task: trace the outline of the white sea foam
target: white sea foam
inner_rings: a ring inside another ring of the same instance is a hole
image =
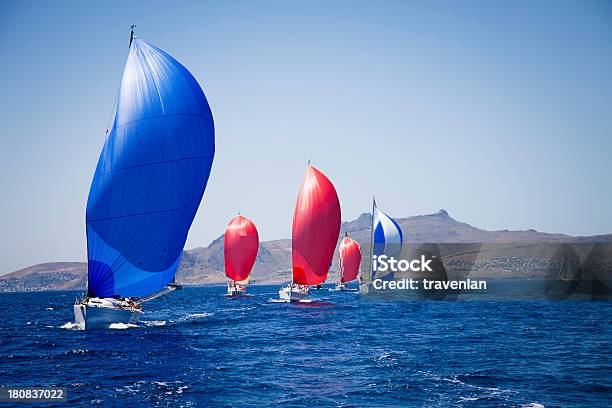
[[[189,387],[185,385],[181,386],[183,382],[179,381],[168,382],[162,381],[155,381],[151,382],[163,389],[165,395],[182,394],[185,390],[189,388]]]
[[[290,301],[286,299],[281,299],[271,298],[267,300],[270,303],[286,303],[290,302]],[[299,303],[311,303],[317,301],[316,299],[302,299],[297,302]]]
[[[522,404],[521,407],[522,408],[544,408],[546,407],[542,404],[537,402],[531,402],[533,403],[526,404]]]
[[[386,352],[382,354],[379,356],[375,358],[378,360],[382,360],[391,359],[395,360],[390,353],[386,353]]]
[[[245,311],[249,310],[256,309],[256,307],[248,307],[244,306],[246,307],[231,308],[223,309],[224,312],[230,312],[241,311]]]
[[[204,318],[210,317],[214,315],[214,313],[205,312],[202,312],[198,313],[194,313],[183,316],[176,320],[175,323],[181,323],[199,319]]]
[[[435,373],[424,371],[417,371],[426,377],[432,379],[436,381],[443,381],[452,383],[471,391],[471,393],[475,392],[481,392],[487,396],[496,396],[506,394],[517,393],[519,392],[509,389],[502,389],[495,387],[485,387],[468,383],[460,380],[456,375],[452,375],[448,377],[439,375]],[[527,408],[544,408],[544,405],[524,405],[520,407]]]
[[[112,323],[109,325],[109,329],[118,330],[124,330],[137,327],[139,326],[134,324],[116,323]]]
[[[60,327],[60,328],[68,330],[80,330],[80,327],[78,323],[74,322],[68,322],[61,326]]]
[[[154,320],[150,321],[142,321],[140,322],[146,326],[153,327],[164,326],[168,323],[167,322],[166,320]]]
[[[214,313],[204,312],[200,313],[197,313],[189,314],[185,317],[190,318],[196,318],[209,317],[214,315]]]
[[[476,397],[475,397],[460,397],[459,400],[462,401],[476,401],[480,399]]]

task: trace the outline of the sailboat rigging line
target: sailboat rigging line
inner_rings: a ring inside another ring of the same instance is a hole
[[[174,286],[168,286],[163,289],[159,291],[147,296],[140,299],[134,302],[135,304],[139,305],[164,295],[172,292],[178,289]]]
[[[106,128],[105,135],[106,136],[108,136],[111,129],[111,124],[112,120],[116,115],[116,110],[119,96],[121,88],[121,82],[123,81],[120,81],[116,93],[116,97],[115,97],[112,109],[109,115],[109,117]],[[125,58],[126,62],[129,55],[129,49],[126,57]],[[132,41],[132,37],[130,40],[130,45]],[[133,35],[133,30],[132,33]]]
[[[370,274],[370,280],[373,280],[373,248],[374,226],[374,213],[376,204],[375,201],[375,196],[373,196],[372,218],[371,219],[371,229],[370,250],[370,271],[369,276]]]

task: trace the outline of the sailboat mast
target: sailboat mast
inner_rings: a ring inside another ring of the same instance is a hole
[[[340,282],[341,284],[343,283],[344,273],[344,266],[341,257],[339,257],[340,278]],[[347,229],[345,232],[345,238],[349,237],[348,236],[348,226],[347,224]],[[344,240],[342,240],[340,245],[342,246]]]
[[[563,269],[565,265],[565,252],[563,255],[562,262],[559,269],[557,277],[557,279],[563,280],[564,276],[564,271]]]
[[[292,264],[291,284],[292,287],[294,284],[294,283],[293,266]],[[311,162],[310,158],[307,163],[307,169],[310,166]]]
[[[370,254],[370,280],[372,280],[373,276],[373,244],[374,224],[374,213],[376,204],[375,201],[375,196],[373,196],[373,203],[372,210],[371,225]]]
[[[136,25],[131,25],[130,39],[129,44],[129,48],[131,48],[131,46],[134,36],[134,27],[135,29]]]

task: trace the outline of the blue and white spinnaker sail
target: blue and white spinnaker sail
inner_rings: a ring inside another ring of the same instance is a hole
[[[374,200],[373,207],[373,220],[372,224],[373,232],[372,234],[373,256],[388,255],[386,256],[399,258],[403,242],[403,233],[401,228],[397,222],[386,214],[378,209]]]
[[[131,44],[121,83],[113,125],[102,150],[89,193],[86,216],[88,260],[88,295],[99,297],[122,297],[145,296],[161,289],[173,280],[191,224],[201,201],[210,174],[215,150],[213,117],[204,93],[191,73],[175,59],[162,50],[139,39],[135,39]]]

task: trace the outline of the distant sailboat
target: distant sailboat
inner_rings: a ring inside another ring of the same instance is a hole
[[[575,282],[579,280],[579,276],[574,269],[570,263],[567,259],[565,252],[563,254],[560,267],[557,274],[557,279],[561,281],[570,282]]]
[[[400,256],[404,239],[402,230],[398,223],[392,218],[377,208],[375,199],[373,199],[372,216],[371,241],[370,272],[370,281],[375,280],[375,272],[373,269],[373,258],[381,255],[394,256],[397,260]],[[383,278],[389,280],[393,279],[393,273],[385,275]],[[362,285],[362,289],[367,292],[367,288]]]
[[[347,283],[357,279],[362,256],[360,245],[355,241],[348,237],[348,233],[345,233],[345,236],[342,241],[339,248],[340,279],[340,280],[336,285],[336,290],[348,290]]]
[[[225,270],[226,276],[229,278],[227,296],[237,296],[246,294],[246,286],[258,252],[259,240],[258,232],[253,222],[247,218],[240,215],[231,220],[226,228],[224,238],[224,248]]]
[[[140,304],[178,288],[174,280],[188,232],[200,203],[209,177],[215,150],[213,117],[205,96],[197,81],[186,68],[164,51],[134,36],[132,31],[128,56],[121,83],[112,127],[101,152],[88,197],[86,220],[88,263],[88,293],[86,298],[74,305],[75,319],[82,329],[105,327],[112,323],[136,323],[142,313]]]
[[[306,298],[309,292],[308,286],[314,286],[323,283],[327,276],[339,235],[341,214],[339,200],[335,188],[329,179],[320,171],[313,166],[309,164],[297,200],[293,219],[292,234],[292,257],[293,267],[291,284],[278,291],[280,299],[288,301],[298,301]]]

